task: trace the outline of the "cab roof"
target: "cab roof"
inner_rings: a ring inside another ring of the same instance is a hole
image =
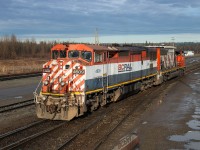
[[[67,47],[67,45],[61,44],[57,44],[55,45],[50,49],[53,50],[65,50]]]

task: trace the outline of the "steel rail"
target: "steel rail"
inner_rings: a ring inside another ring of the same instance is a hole
[[[0,148],[0,150],[8,150],[16,148],[23,145],[24,144],[36,138],[46,134],[62,126],[68,122],[63,122],[61,123],[60,124],[53,127],[51,127],[47,129],[42,131],[35,134],[33,134],[27,137],[21,139],[15,142],[5,146],[5,147]]]
[[[136,107],[133,107],[125,117],[120,120],[120,122],[119,122],[106,134],[104,136],[101,140],[100,138],[100,141],[95,145],[94,150],[97,150],[106,140],[122,123],[135,111],[136,111]],[[186,71],[186,74],[189,74],[195,71],[200,69],[200,66],[196,66],[193,70],[193,67],[191,70],[191,68]],[[155,89],[157,90],[153,92],[155,92],[161,89],[159,88],[162,88],[162,85],[157,89]],[[150,94],[152,94],[151,92]]]
[[[58,128],[66,123],[67,122],[65,122],[53,127],[40,132],[27,137],[15,142],[0,149],[10,149],[15,148],[35,138],[45,134]],[[69,144],[81,134],[91,127],[93,125],[100,121],[100,120],[104,118],[105,115],[102,116],[98,118],[88,125],[84,127],[84,128],[80,130],[75,134],[57,149],[62,149]],[[104,142],[113,131],[115,131],[116,128],[121,125],[128,116],[134,111],[135,111],[135,108],[133,108],[127,115],[110,130],[109,133],[108,133],[99,141],[95,147],[95,149],[98,149],[100,145]],[[189,73],[193,72],[193,70],[192,71],[188,71],[191,70],[189,69],[186,71]],[[200,69],[199,68],[199,66],[197,66],[194,70]],[[11,104],[12,107],[15,104]],[[12,130],[8,135],[10,134],[11,135]],[[3,135],[0,136],[1,137],[3,137]],[[160,89],[159,87],[158,89]],[[161,86],[162,88],[162,85]],[[142,101],[141,102],[142,104]]]
[[[115,107],[110,110],[105,112],[104,112],[99,116],[101,117],[99,117],[93,121],[85,127],[84,128],[80,130],[72,136],[65,142],[57,148],[57,150],[61,150],[65,148],[67,146],[81,134],[83,133],[88,129],[94,125],[98,122],[102,120],[105,116],[108,116],[106,115],[111,113],[109,112],[113,112],[111,111],[115,110]],[[140,96],[142,95],[137,95],[134,99],[136,100],[142,97]],[[147,95],[149,95],[151,92],[152,91],[148,91]],[[140,105],[142,102],[141,100]],[[142,96],[143,98],[143,95]]]
[[[21,131],[23,131],[27,129],[35,126],[42,123],[46,122],[48,120],[39,120],[41,121],[34,122],[25,126],[18,128],[8,132],[4,133],[0,135],[0,139],[7,138],[7,137],[15,134]]]
[[[1,113],[13,110],[24,107],[29,106],[34,104],[34,99],[30,99],[28,100],[27,100],[15,103],[7,105],[1,106],[0,109],[0,113]]]
[[[65,146],[69,145],[73,140],[74,140],[81,134],[91,127],[98,122],[104,118],[104,116],[109,112],[105,113],[104,114],[104,115],[100,116],[102,117],[99,117],[83,128],[76,133],[72,136],[65,142],[57,148],[57,150],[61,150],[65,148]]]
[[[93,125],[100,121],[103,117],[101,117],[97,119],[88,125],[84,128],[80,130],[65,142],[57,148],[57,150],[61,150],[65,148],[68,145],[74,140],[81,134],[91,127]],[[118,123],[108,132],[110,133],[108,133],[98,142],[94,148],[94,149],[98,149],[101,144],[105,141],[110,134],[128,118],[135,110],[136,112],[136,107],[135,107],[130,110],[132,111],[128,111],[130,112]],[[155,92],[161,89],[159,88],[162,88],[162,85],[158,88],[157,88]],[[138,105],[137,103],[137,106],[141,104],[142,103],[144,102],[142,100],[141,103],[140,101]],[[145,95],[148,95],[153,93],[149,91],[149,93]],[[105,115],[106,114],[102,115],[105,116]],[[188,70],[187,72],[189,73]]]
[[[192,73],[193,72],[199,69],[200,67],[200,63],[194,63],[196,64],[191,64],[187,66],[186,67],[186,74]]]
[[[93,149],[96,150],[100,147],[113,132],[127,119],[133,112],[137,111],[137,107],[144,103],[144,101],[139,101],[138,103],[133,106],[135,107],[132,107],[128,113],[112,128],[108,133],[104,135],[94,147]],[[148,97],[148,96],[153,94],[161,89],[165,84],[163,84],[160,86],[152,92],[149,91],[148,94],[147,94],[144,96],[142,97]],[[151,101],[150,99],[149,102]]]

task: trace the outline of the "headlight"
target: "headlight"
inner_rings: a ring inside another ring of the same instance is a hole
[[[45,87],[46,86],[48,85],[48,81],[46,79],[44,82]]]
[[[48,98],[45,96],[43,96],[42,99],[44,101]]]
[[[62,81],[61,84],[61,86],[64,86],[65,84],[66,83]]]

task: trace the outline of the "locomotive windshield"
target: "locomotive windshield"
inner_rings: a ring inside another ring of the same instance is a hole
[[[92,53],[88,51],[82,51],[82,52],[75,50],[71,51],[68,52],[68,57],[71,58],[76,58],[80,57],[85,60],[90,62],[92,59]]]
[[[62,58],[66,58],[66,50],[59,50],[61,51],[57,50],[53,50],[52,53],[52,59]]]
[[[75,50],[73,51],[69,51],[68,53],[68,57],[71,58],[78,58],[79,56],[79,51]]]
[[[59,55],[59,51],[55,50],[53,50],[52,53],[52,59],[57,59]]]
[[[91,61],[92,57],[92,53],[87,51],[83,51],[82,53],[81,51],[81,58],[85,59],[87,61]]]
[[[66,58],[66,50],[61,50],[60,53],[60,58]]]

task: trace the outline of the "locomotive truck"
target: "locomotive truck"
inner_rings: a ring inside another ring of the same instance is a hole
[[[51,48],[51,59],[43,65],[42,86],[39,94],[35,93],[36,112],[38,117],[41,118],[57,120],[70,120],[83,114],[88,111],[92,111],[111,102],[116,102],[124,95],[128,93],[132,93],[144,90],[150,87],[161,84],[170,79],[184,74],[185,66],[185,59],[181,51],[177,51],[174,47],[167,46],[163,47],[158,46],[150,47],[124,46],[114,46],[116,47],[108,46],[95,45],[79,44],[57,44]]]

